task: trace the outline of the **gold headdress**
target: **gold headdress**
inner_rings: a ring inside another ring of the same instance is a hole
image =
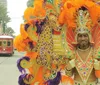
[[[79,9],[76,15],[77,15],[76,18],[77,27],[76,28],[77,31],[82,32],[84,32],[90,30],[92,27],[92,21],[90,17],[89,11],[85,9],[87,8],[84,7],[80,7],[84,9]],[[79,29],[80,30],[78,30],[78,29]]]
[[[88,34],[90,39],[91,39],[91,30],[93,26],[91,18],[89,12],[86,8],[82,6],[81,9],[80,7],[76,14],[76,20],[77,26],[75,31],[76,33],[76,40],[77,38],[77,34],[82,33],[87,33]]]
[[[76,40],[75,41],[75,36],[76,34],[76,38],[78,33],[84,33],[84,32],[89,34],[90,40],[90,42],[94,43],[93,42],[91,38],[91,34],[93,29],[92,29],[95,25],[96,24],[99,22],[97,21],[99,16],[100,16],[100,12],[99,9],[100,11],[100,6],[92,1],[90,0],[67,0],[69,1],[65,0],[67,1],[64,3],[63,9],[60,14],[59,18],[59,22],[61,25],[66,24],[67,26],[66,39],[70,48],[73,49],[74,49],[74,46],[76,43],[77,37]],[[75,44],[73,45],[72,41],[73,42],[75,42]]]

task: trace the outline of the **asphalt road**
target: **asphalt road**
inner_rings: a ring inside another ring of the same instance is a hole
[[[16,63],[18,59],[25,55],[25,53],[23,52],[19,52],[15,51],[13,56],[0,55],[0,85],[18,85],[18,78],[20,74],[20,72],[18,70],[16,65],[18,64]]]

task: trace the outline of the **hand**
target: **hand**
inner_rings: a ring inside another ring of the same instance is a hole
[[[75,59],[73,59],[69,61],[67,65],[67,70],[70,70],[75,67]]]
[[[71,70],[72,68],[71,64],[68,62],[66,70]]]
[[[95,70],[100,70],[100,61],[99,61],[96,59],[94,59],[94,66]]]

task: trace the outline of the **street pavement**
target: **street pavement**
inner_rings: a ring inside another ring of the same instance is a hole
[[[1,56],[0,54],[0,85],[18,85],[18,78],[20,74],[20,73],[17,68],[17,63],[16,63],[18,59],[25,55],[25,53],[23,52],[18,52],[16,50],[13,56]]]

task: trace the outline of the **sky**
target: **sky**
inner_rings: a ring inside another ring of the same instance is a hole
[[[23,21],[22,17],[26,8],[27,8],[27,1],[29,0],[7,0],[7,3],[8,15],[11,19],[11,21],[9,22],[7,26],[12,28],[15,32],[15,36],[16,35],[20,34],[20,24],[24,22]]]

